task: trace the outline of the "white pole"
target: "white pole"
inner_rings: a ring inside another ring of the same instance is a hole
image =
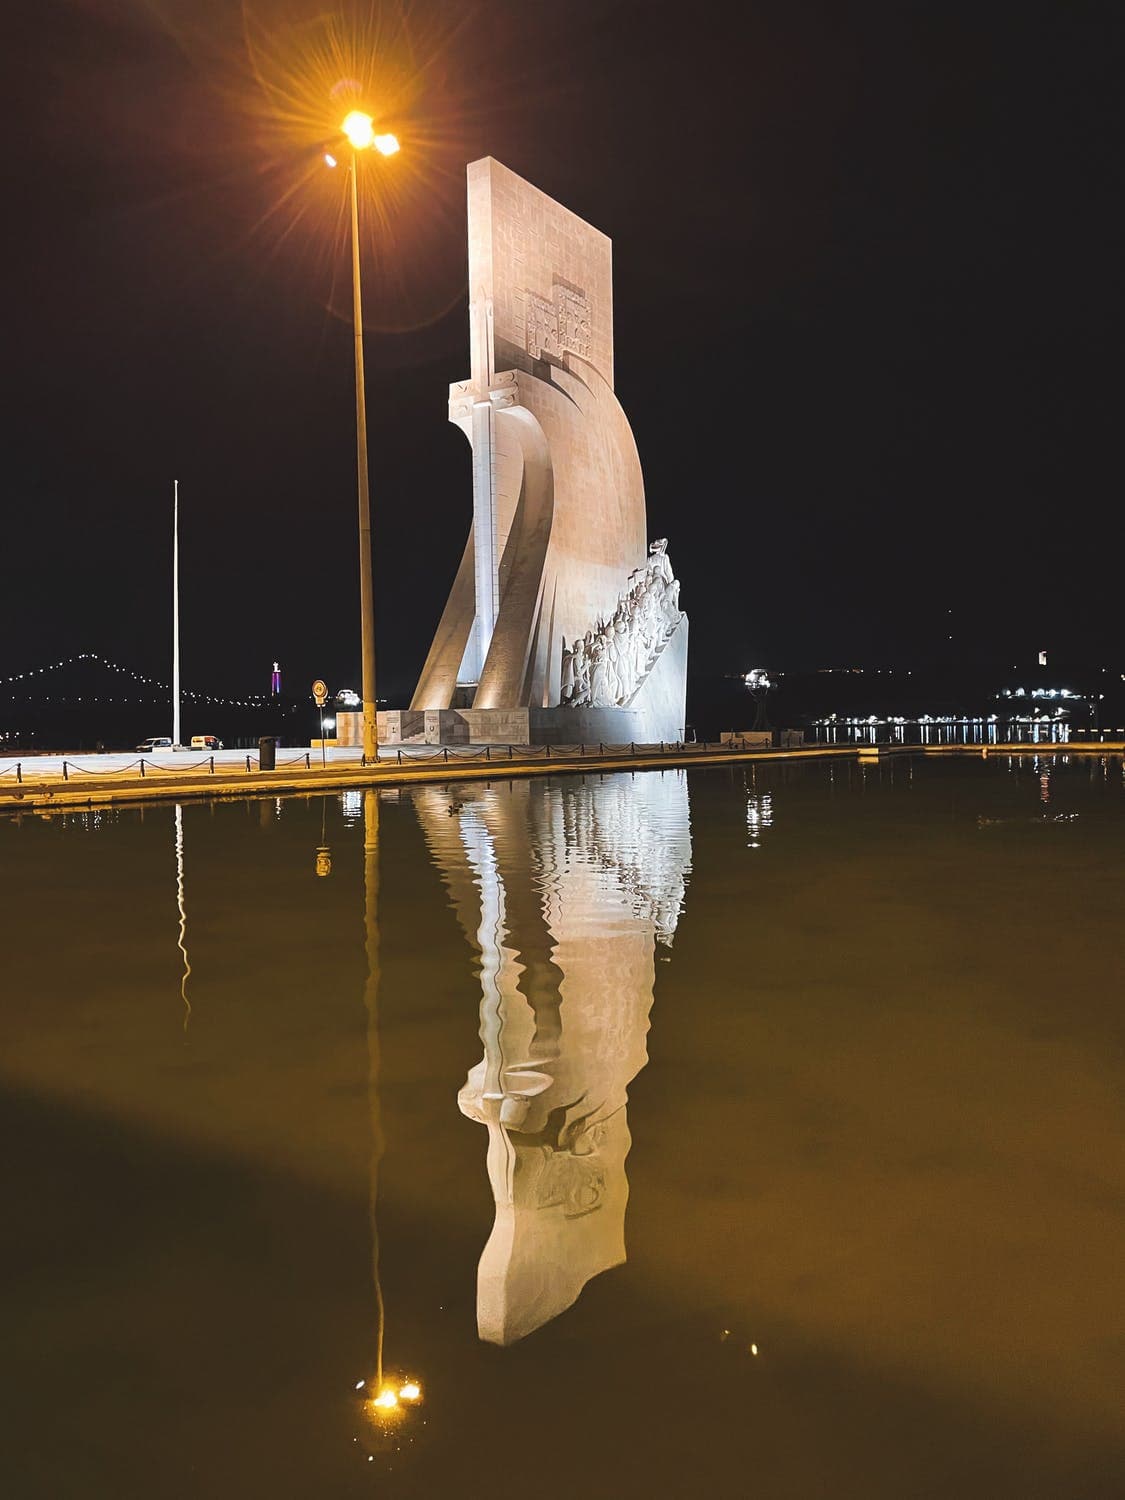
[[[173,589],[173,661],[172,680],[173,700],[172,741],[174,747],[179,745],[181,728],[180,711],[180,653],[179,630],[179,560],[178,537],[178,480],[174,480]]]

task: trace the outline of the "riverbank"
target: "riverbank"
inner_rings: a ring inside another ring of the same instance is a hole
[[[606,772],[841,758],[871,763],[905,755],[1034,755],[1042,757],[1122,755],[1125,751],[1125,740],[1092,744],[840,746],[819,745],[778,749],[689,744],[645,747],[426,747],[399,759],[382,758],[375,766],[352,760],[320,760],[318,751],[284,752],[276,770],[259,770],[254,755],[211,756],[180,768],[170,757],[163,763],[146,762],[141,769],[100,770],[95,756],[72,762],[53,756],[58,765],[49,768],[33,759],[0,770],[0,811],[21,811],[175,801],[336,791],[352,787],[390,787],[457,780],[510,779],[549,774]]]

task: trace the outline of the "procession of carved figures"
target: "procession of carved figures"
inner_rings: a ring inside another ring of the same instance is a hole
[[[667,552],[667,540],[653,541],[645,567],[635,570],[612,618],[597,625],[563,651],[560,703],[568,707],[613,707],[627,704],[650,670],[663,647],[683,618],[678,604],[680,583],[674,576]]]

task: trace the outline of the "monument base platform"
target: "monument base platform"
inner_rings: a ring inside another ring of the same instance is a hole
[[[477,709],[469,707],[381,711],[378,715],[379,745],[424,744],[439,746],[476,745],[610,745],[680,743],[686,738],[685,714],[688,629],[687,617],[683,616],[627,706],[601,707],[524,707]]]
[[[570,710],[562,708],[539,709],[429,710],[410,718],[424,719],[424,732],[401,733],[407,716],[394,711],[379,715],[379,745],[413,744],[444,745],[584,745],[674,742],[683,740],[683,726],[672,726],[672,732],[662,735],[643,710],[616,708]]]

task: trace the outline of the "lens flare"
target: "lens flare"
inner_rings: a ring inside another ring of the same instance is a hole
[[[372,346],[372,355],[393,363],[423,359],[430,344],[446,335],[436,327],[464,294],[464,169],[466,160],[485,153],[479,73],[463,64],[464,49],[473,37],[474,5],[444,7],[403,4],[322,7],[311,17],[305,0],[241,0],[242,38],[253,84],[249,92],[235,79],[231,102],[250,117],[242,152],[257,220],[249,231],[299,296],[320,300],[332,315],[351,321],[349,183],[342,172],[326,170],[330,155],[342,166],[348,153],[356,151],[365,325],[370,332],[406,333],[435,328],[431,341]],[[379,170],[393,156],[393,170]]]

